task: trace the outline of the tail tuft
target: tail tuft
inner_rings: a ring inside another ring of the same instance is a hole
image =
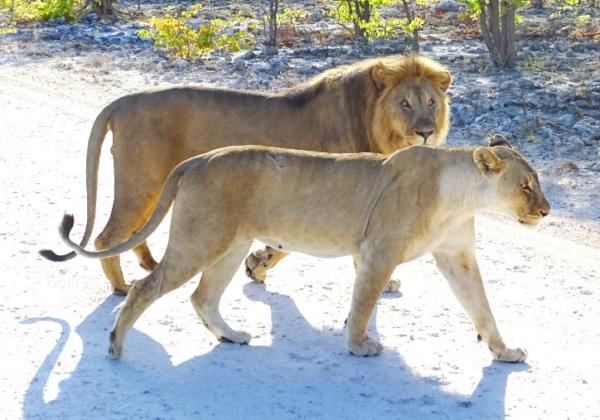
[[[71,214],[65,214],[59,227],[59,232],[60,236],[64,239],[68,239],[71,231],[74,225],[74,216]]]
[[[70,252],[66,254],[61,255],[57,254],[53,251],[48,249],[39,250],[39,254],[43,257],[51,261],[59,262],[69,260],[73,258],[77,255],[75,252]],[[61,223],[59,227],[59,234],[64,238],[68,238],[71,231],[74,225],[74,219],[73,215],[65,214]]]

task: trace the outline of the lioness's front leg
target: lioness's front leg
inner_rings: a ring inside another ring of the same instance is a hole
[[[479,269],[474,254],[474,250],[469,250],[437,252],[433,254],[439,269],[446,278],[453,292],[471,319],[481,339],[487,344],[495,359],[499,361],[510,362],[523,362],[527,356],[527,351],[520,348],[508,349],[499,332],[486,296]]]
[[[368,257],[362,256],[354,285],[351,308],[347,321],[347,346],[349,351],[353,354],[359,356],[373,356],[378,354],[383,348],[381,344],[372,338],[368,336],[367,331],[368,324],[379,297],[387,285],[395,265],[378,256],[373,257],[369,256]]]
[[[258,250],[250,254],[245,260],[246,274],[249,277],[255,282],[263,284],[267,276],[267,271],[274,267],[278,263],[289,254],[285,252],[277,250],[267,245],[264,249]]]

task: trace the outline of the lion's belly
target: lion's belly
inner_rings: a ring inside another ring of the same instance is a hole
[[[287,252],[299,252],[322,258],[330,258],[358,254],[358,246],[350,243],[347,239],[339,238],[310,237],[312,238],[257,238],[262,242],[275,249]]]

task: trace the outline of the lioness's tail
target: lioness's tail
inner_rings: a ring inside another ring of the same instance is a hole
[[[185,165],[179,165],[170,174],[164,184],[157,204],[149,219],[141,229],[125,242],[111,248],[95,252],[85,250],[83,246],[77,244],[70,239],[69,235],[74,223],[74,216],[65,214],[59,227],[59,234],[65,243],[78,254],[91,258],[104,258],[113,257],[131,249],[145,240],[158,226],[168,211],[176,195],[178,183],[182,173],[185,169]]]
[[[93,125],[88,141],[88,145],[86,161],[86,182],[87,204],[87,217],[85,231],[82,239],[80,243],[82,247],[86,246],[92,234],[95,218],[96,209],[98,178],[100,155],[103,142],[106,135],[110,127],[110,121],[116,102],[113,102],[104,108],[97,117]],[[75,251],[60,255],[49,249],[39,250],[40,255],[51,261],[65,261],[74,258],[77,254]]]

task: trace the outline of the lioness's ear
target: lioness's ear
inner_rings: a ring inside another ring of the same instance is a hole
[[[512,146],[507,139],[507,138],[500,134],[496,133],[493,133],[488,139],[488,145],[491,147],[500,146],[504,146],[508,147],[512,149],[513,148]]]
[[[473,157],[474,161],[481,172],[485,177],[491,178],[496,176],[500,174],[503,170],[505,166],[503,162],[493,150],[493,149],[485,147],[477,147],[473,153]]]

